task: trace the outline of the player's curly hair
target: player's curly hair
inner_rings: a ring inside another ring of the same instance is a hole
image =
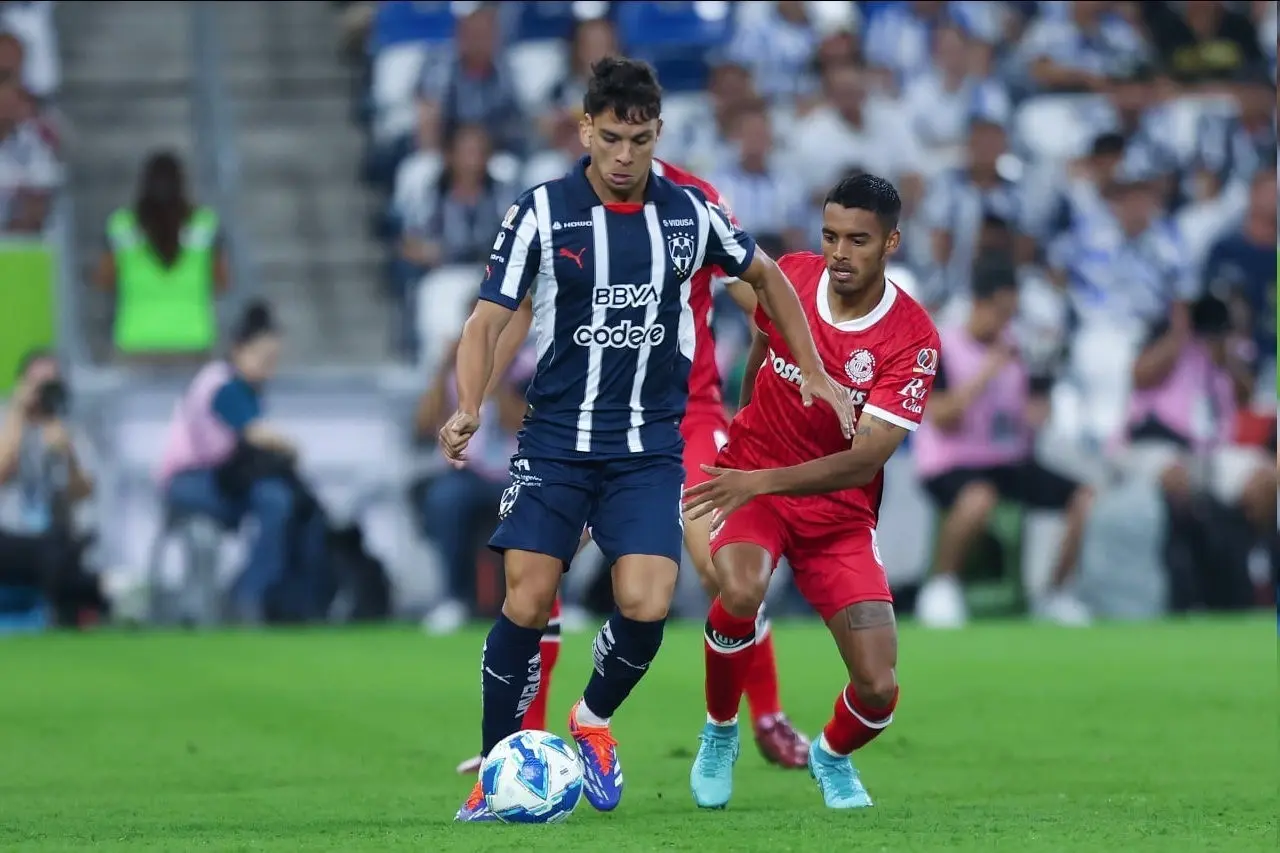
[[[594,117],[611,111],[626,123],[640,124],[657,118],[661,115],[662,90],[653,67],[647,62],[621,57],[606,57],[592,65],[592,75],[583,99],[583,110],[586,115]]]
[[[898,192],[891,182],[875,175],[863,173],[844,178],[831,189],[824,200],[824,204],[836,204],[847,209],[859,209],[866,210],[876,215],[885,231],[886,235],[897,227],[901,211],[902,203]]]

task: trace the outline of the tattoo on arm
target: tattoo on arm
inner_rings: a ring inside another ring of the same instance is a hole
[[[895,625],[895,618],[892,604],[886,601],[867,601],[854,604],[844,609],[842,613],[846,627],[851,630],[863,630]]]

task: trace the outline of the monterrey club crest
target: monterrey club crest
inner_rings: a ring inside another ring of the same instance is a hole
[[[677,232],[669,236],[667,242],[670,259],[679,276],[684,277],[691,273],[695,255],[695,242],[693,237],[689,234]]]
[[[875,367],[875,358],[867,349],[858,349],[851,354],[845,365],[845,372],[848,378],[855,384],[862,385],[870,382],[873,378]]]

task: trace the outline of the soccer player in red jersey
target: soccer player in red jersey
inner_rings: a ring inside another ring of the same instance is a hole
[[[684,459],[687,486],[703,483],[710,477],[703,469],[713,463],[727,438],[729,423],[723,402],[721,378],[715,355],[715,343],[711,327],[713,300],[712,285],[718,270],[703,268],[692,276],[689,300],[694,315],[696,346],[689,377],[689,396],[681,430],[685,442]],[[806,767],[810,740],[795,729],[781,708],[777,667],[770,626],[762,604],[758,611],[752,672],[746,678],[745,693],[752,718],[756,742],[763,756],[770,762],[790,769]],[[540,690],[526,712],[522,727],[526,729],[545,730],[547,704],[554,667],[558,657],[560,641],[560,603],[557,599],[541,643]],[[708,594],[715,597],[717,590],[710,552],[710,517],[686,518],[684,544]],[[713,185],[685,170],[655,158],[652,171],[682,186],[695,187],[728,212],[726,202]],[[751,317],[757,310],[755,295],[751,287],[733,278],[725,283],[733,300]],[[505,332],[503,343],[522,341],[528,332],[528,303]],[[458,764],[458,773],[476,773],[481,759],[475,757]],[[497,356],[500,361],[516,351],[504,345]],[[503,373],[500,363],[495,369],[495,376]]]
[[[808,765],[829,808],[862,808],[873,804],[848,756],[875,738],[891,721],[898,694],[895,672],[897,640],[892,598],[875,539],[885,462],[921,420],[939,358],[939,334],[925,309],[885,278],[885,263],[899,243],[900,198],[891,183],[865,174],[841,181],[827,196],[823,209],[822,255],[795,253],[778,261],[798,291],[826,370],[847,386],[859,415],[852,445],[829,416],[802,403],[794,359],[766,317],[756,313],[758,331],[748,368],[757,370],[752,397],[730,425],[729,438],[706,482],[686,489],[686,513],[715,518],[710,545],[719,588],[705,625],[706,696],[708,716],[690,778],[695,803],[704,808],[724,808],[731,796],[733,766],[739,751],[736,717],[743,686],[753,668],[755,617],[776,562],[786,554],[798,589],[828,625],[850,679],[836,699],[833,716],[809,751]]]

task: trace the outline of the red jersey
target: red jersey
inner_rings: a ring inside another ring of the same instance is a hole
[[[722,384],[716,359],[716,348],[710,324],[713,304],[712,295],[712,282],[714,277],[723,274],[718,267],[703,267],[692,275],[689,300],[694,319],[695,353],[689,376],[687,410],[712,409],[723,414]],[[732,216],[718,190],[708,182],[674,165],[655,159],[652,164],[654,173],[682,186],[691,186],[701,191],[709,201],[722,207],[732,221]]]
[[[828,374],[851,391],[857,417],[870,415],[913,432],[919,426],[937,367],[940,347],[938,333],[926,310],[890,281],[879,304],[865,317],[840,323],[832,321],[828,299],[828,275],[823,256],[805,252],[786,255],[778,262],[795,286],[818,350]],[[732,421],[724,457],[731,467],[748,469],[788,467],[847,450],[850,446],[832,409],[820,402],[806,409],[799,394],[800,370],[778,331],[761,308],[754,319],[768,343],[766,358],[756,376],[752,400]],[[790,523],[799,519],[806,529],[876,525],[883,484],[882,471],[866,486],[823,495],[777,498]]]

